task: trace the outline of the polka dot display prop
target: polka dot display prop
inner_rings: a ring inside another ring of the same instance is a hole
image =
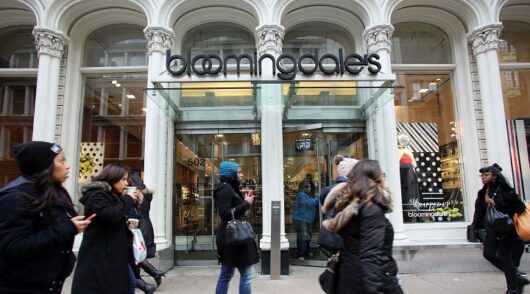
[[[96,175],[100,173],[104,165],[104,142],[86,142],[81,144],[81,149],[79,167],[79,183],[89,181]]]

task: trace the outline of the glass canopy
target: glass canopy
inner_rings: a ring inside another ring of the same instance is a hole
[[[337,120],[365,120],[393,98],[394,88],[391,81],[372,81],[368,82],[344,81],[329,81],[265,82],[230,82],[159,83],[156,88],[146,88],[146,95],[175,122],[212,121],[259,121],[260,109],[263,105],[262,100],[263,88],[276,88],[276,93],[281,93],[281,99],[274,99],[283,107],[283,119],[288,121],[305,119],[318,120],[332,119]]]

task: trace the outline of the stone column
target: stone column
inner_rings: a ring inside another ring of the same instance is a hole
[[[282,88],[281,84],[260,84],[261,90],[261,103],[260,107],[261,127],[261,148],[262,170],[262,227],[263,234],[260,243],[260,248],[262,252],[262,272],[267,273],[270,269],[269,265],[271,244],[271,201],[281,201],[281,231],[280,244],[282,260],[282,273],[288,266],[288,255],[289,243],[285,235],[285,222],[283,172],[283,142],[282,119],[283,106],[282,101]],[[281,54],[284,34],[284,28],[279,25],[264,25],[256,28],[256,35],[258,56],[267,53],[277,57]],[[263,63],[264,75],[272,74],[271,64],[269,60],[265,59]]]
[[[144,181],[147,187],[155,191],[151,208],[151,213],[153,225],[155,232],[155,240],[158,246],[158,250],[166,248],[172,244],[170,240],[171,236],[172,190],[173,182],[168,182],[172,177],[173,170],[172,155],[173,145],[172,130],[169,126],[172,124],[163,103],[157,103],[153,99],[160,99],[160,95],[151,98],[148,93],[146,96],[146,114],[144,168]],[[144,29],[144,33],[147,40],[148,58],[148,87],[153,87],[151,82],[152,78],[164,70],[165,66],[165,58],[166,50],[171,49],[173,42],[173,32],[166,28],[159,26],[150,26]]]
[[[387,215],[394,227],[395,235],[395,240],[402,240],[407,238],[404,232],[400,177],[397,138],[397,129],[393,97],[390,92],[386,92],[383,97],[379,98],[378,104],[379,109],[372,114],[375,118],[368,118],[368,122],[374,124],[368,129],[373,129],[374,135],[376,139],[375,154],[386,174],[386,184],[392,192],[393,196],[393,212]],[[366,41],[368,53],[377,53],[380,57],[380,62],[382,66],[381,73],[391,73],[391,37],[394,30],[393,26],[389,24],[387,25],[378,25],[367,28],[363,34],[363,36]]]
[[[499,35],[502,28],[502,24],[492,24],[474,30],[468,34],[468,39],[470,43],[476,60],[478,72],[485,133],[487,150],[487,159],[490,164],[497,163],[503,168],[505,173],[511,175],[511,163],[509,147],[506,126],[506,119],[503,99],[502,84],[500,74],[498,53]]]
[[[61,59],[63,55],[68,38],[61,33],[47,28],[35,27],[33,33],[39,58],[38,65],[38,72],[36,92],[33,131],[32,139],[53,142],[55,138],[59,77]],[[71,150],[68,152],[75,152]]]

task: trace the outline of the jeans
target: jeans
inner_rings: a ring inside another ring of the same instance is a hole
[[[217,282],[215,294],[224,294],[228,293],[229,283],[234,274],[235,268],[227,266],[222,263],[220,275]],[[239,291],[240,294],[251,294],[251,286],[253,274],[254,273],[252,265],[244,267],[237,267],[240,274],[240,278]]]
[[[518,286],[518,272],[517,267],[519,264],[524,246],[517,237],[515,231],[499,240],[492,233],[488,231],[486,235],[486,239],[484,243],[483,252],[484,257],[493,265],[504,273],[508,290],[516,290]]]
[[[295,229],[297,237],[297,257],[302,257],[306,258],[309,257],[310,247],[310,243],[312,235],[311,236],[312,223],[306,223],[302,221],[295,220]]]
[[[132,268],[131,265],[128,265],[129,281],[130,279],[129,289],[128,293],[130,294],[134,294],[135,293],[136,283],[136,277]]]

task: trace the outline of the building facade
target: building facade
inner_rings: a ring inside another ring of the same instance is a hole
[[[0,5],[0,164],[0,185],[4,185],[17,176],[11,147],[29,140],[54,141],[62,145],[73,168],[66,187],[79,200],[78,185],[95,174],[108,162],[121,162],[142,176],[147,186],[156,190],[151,212],[159,251],[180,264],[216,261],[215,231],[219,222],[212,195],[219,161],[234,160],[242,164],[245,179],[242,190],[255,189],[258,200],[248,216],[259,235],[259,245],[265,257],[271,248],[271,201],[281,202],[281,249],[285,257],[297,244],[291,217],[300,183],[310,179],[315,196],[337,176],[333,162],[335,154],[380,160],[386,174],[386,181],[394,194],[394,210],[389,216],[395,228],[395,239],[403,244],[418,242],[444,243],[465,241],[466,227],[472,219],[476,192],[481,186],[478,169],[495,162],[501,165],[523,198],[530,189],[530,163],[528,158],[530,133],[530,0],[455,0],[441,1],[390,0],[286,1],[264,0],[194,1],[138,0],[87,1],[55,0],[5,0]],[[320,221],[315,222],[313,232],[318,232]]]

